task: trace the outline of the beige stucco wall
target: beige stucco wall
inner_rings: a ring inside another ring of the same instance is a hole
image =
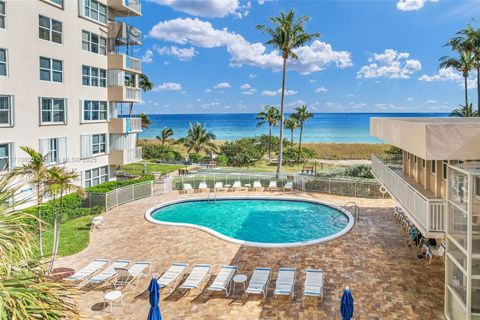
[[[434,175],[432,172],[432,161],[426,161],[424,169],[422,163],[422,159],[417,157],[418,166],[415,162],[413,154],[410,154],[410,160],[408,160],[408,152],[403,151],[404,160],[403,161],[403,174],[410,178],[414,181],[419,183],[424,189],[429,191],[437,197],[444,198],[446,197],[446,184],[443,178],[442,167],[442,161],[435,160],[436,166],[436,172]],[[417,176],[417,167],[419,168]]]

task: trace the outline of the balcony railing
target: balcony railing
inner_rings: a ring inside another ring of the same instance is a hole
[[[421,231],[428,233],[445,232],[445,201],[442,199],[430,199],[426,197],[380,160],[376,157],[372,155],[372,171],[377,178],[387,190],[392,197],[397,200],[402,207],[407,210],[413,221]]]
[[[108,54],[108,70],[115,70],[119,71],[121,70],[128,71],[136,73],[141,73],[141,60],[124,54]]]
[[[126,56],[126,68],[129,70],[135,71],[141,73],[141,60],[130,56]]]
[[[123,22],[117,21],[112,21],[114,22],[109,22],[108,27],[108,37],[112,45],[116,46],[135,45],[142,45],[142,32],[138,29],[130,25]]]
[[[118,149],[114,150],[110,150],[109,159],[109,163],[113,165],[124,165],[142,160],[142,148],[140,147],[137,147],[133,148],[120,150]]]
[[[117,16],[128,16],[137,15],[137,16],[141,15],[141,4],[140,0],[107,0],[107,4],[110,8],[114,10]]]
[[[141,124],[141,119],[139,118],[114,118],[109,120],[109,132],[112,134],[116,134],[133,133],[142,131]]]

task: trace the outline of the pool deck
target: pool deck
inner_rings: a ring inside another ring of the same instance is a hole
[[[220,294],[209,295],[206,289],[201,294],[193,293],[184,295],[177,289],[171,295],[162,293],[160,305],[164,319],[339,319],[339,301],[344,287],[349,285],[355,300],[355,319],[443,319],[444,279],[444,264],[438,260],[429,265],[425,259],[418,259],[416,249],[408,247],[400,226],[393,218],[392,209],[394,202],[390,199],[366,199],[302,192],[287,193],[287,197],[314,199],[340,205],[353,200],[361,207],[360,219],[349,233],[337,239],[321,244],[292,248],[255,248],[227,242],[203,231],[191,228],[166,226],[151,223],[145,220],[144,214],[147,209],[162,202],[191,197],[206,197],[199,194],[180,195],[175,190],[165,195],[159,195],[126,204],[104,213],[105,227],[92,231],[90,244],[85,250],[73,256],[59,259],[55,267],[68,267],[77,270],[96,258],[140,260],[152,261],[152,274],[158,276],[174,262],[205,263],[212,265],[212,281],[222,265],[237,265],[240,273],[250,275],[255,267],[271,267],[273,271],[268,297],[264,300],[255,296],[244,297],[240,288],[229,299]],[[149,310],[148,297],[145,291],[150,278],[141,279],[139,287],[134,292],[130,289],[124,290],[124,307],[114,306],[112,315],[102,302],[107,285],[84,291],[77,299],[83,317],[89,319],[146,319]],[[302,300],[303,283],[306,275],[302,272],[297,273],[294,301],[282,297],[275,301],[272,294],[279,267],[295,267],[300,271],[310,268],[322,268],[325,274],[324,302],[311,298]],[[249,193],[249,195],[286,195],[282,193]],[[225,195],[247,195],[244,191]]]

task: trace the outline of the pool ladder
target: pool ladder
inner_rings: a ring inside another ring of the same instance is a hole
[[[216,203],[216,197],[217,193],[216,190],[213,192],[213,196],[211,197],[212,192],[209,190],[207,197],[207,202],[210,203],[210,201],[214,201],[212,202]]]
[[[352,213],[351,209],[353,208],[353,214],[356,220],[358,220],[360,215],[360,209],[358,206],[355,202],[351,201],[352,202],[348,202],[342,206],[340,207],[343,209],[351,213]],[[343,212],[341,212],[341,213],[332,219],[333,222],[343,215]]]

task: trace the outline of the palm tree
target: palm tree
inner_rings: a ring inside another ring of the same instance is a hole
[[[36,220],[34,216],[18,211],[14,211],[11,205],[14,194],[18,191],[18,185],[11,175],[0,176],[0,291],[1,319],[50,319],[54,320],[69,319],[77,319],[79,315],[72,297],[75,293],[70,286],[64,283],[59,283],[45,277],[44,267],[37,259],[34,253],[35,244],[29,221]],[[12,185],[17,187],[12,189]]]
[[[293,114],[292,113],[285,121],[285,128],[291,131],[291,146],[293,149],[293,140],[294,130],[295,130],[299,127],[299,123],[297,119],[295,118]]]
[[[477,117],[478,115],[478,111],[474,111],[473,108],[473,107],[471,103],[467,106],[464,106],[460,105],[460,108],[458,108],[452,111],[449,116],[454,117]]]
[[[20,168],[16,169],[16,173],[20,174],[25,175],[29,178],[29,183],[34,187],[36,194],[37,214],[38,230],[39,250],[40,258],[43,259],[43,245],[42,232],[41,209],[41,205],[45,191],[45,184],[47,177],[47,170],[46,165],[47,155],[43,155],[39,152],[30,147],[26,146],[21,146],[20,149],[26,153],[30,158],[29,162],[25,164]]]
[[[268,123],[269,127],[269,160],[271,159],[272,141],[272,127],[277,127],[279,122],[281,118],[279,110],[273,106],[269,105],[264,106],[264,111],[260,112],[256,115],[257,124],[257,128],[260,127],[265,124]]]
[[[147,114],[141,113],[139,116],[139,117],[141,120],[141,127],[142,129],[146,129],[150,126],[152,122],[150,118],[149,118]]]
[[[143,92],[146,92],[152,90],[154,85],[145,74],[140,74],[139,77],[138,84],[139,88],[143,90]],[[129,115],[130,119],[132,117],[133,107],[133,101],[129,106]]]
[[[281,95],[280,122],[280,132],[279,155],[276,174],[278,179],[280,173],[282,164],[283,148],[284,105],[285,85],[287,58],[299,59],[293,50],[302,46],[315,38],[320,37],[320,33],[315,33],[309,34],[305,32],[304,25],[310,18],[306,16],[302,16],[295,20],[295,12],[291,10],[287,13],[281,12],[278,17],[271,17],[270,20],[274,27],[270,27],[263,25],[257,25],[256,29],[268,34],[272,38],[265,43],[281,51],[283,62],[282,85]]]
[[[197,153],[203,151],[207,154],[217,149],[215,144],[212,141],[216,139],[215,134],[209,132],[205,126],[198,122],[194,125],[190,124],[190,126],[186,137],[179,139],[177,142],[185,145],[189,153],[193,150]]]
[[[301,153],[302,138],[303,134],[304,126],[305,122],[314,117],[314,114],[309,112],[306,105],[302,105],[302,106],[295,108],[295,112],[292,117],[295,117],[299,123],[300,131],[299,146],[298,157],[298,161],[300,161]]]
[[[75,171],[71,171],[61,167],[52,167],[47,170],[47,182],[52,196],[54,228],[53,229],[53,243],[51,263],[50,270],[52,270],[58,251],[60,240],[60,227],[62,220],[61,214],[63,209],[63,196],[68,193],[77,191],[76,192],[83,195],[83,190],[76,182],[79,176]],[[58,206],[59,210],[57,210],[57,199],[58,201]]]
[[[156,138],[161,141],[161,145],[164,146],[167,141],[174,135],[174,133],[173,129],[165,127],[164,127],[161,132],[161,135],[157,135]]]
[[[440,63],[439,68],[452,68],[462,73],[464,80],[464,88],[465,102],[465,106],[469,106],[468,99],[468,78],[470,71],[474,69],[476,64],[475,59],[471,51],[470,51],[465,48],[461,48],[460,57],[456,58],[447,56],[440,58]]]

